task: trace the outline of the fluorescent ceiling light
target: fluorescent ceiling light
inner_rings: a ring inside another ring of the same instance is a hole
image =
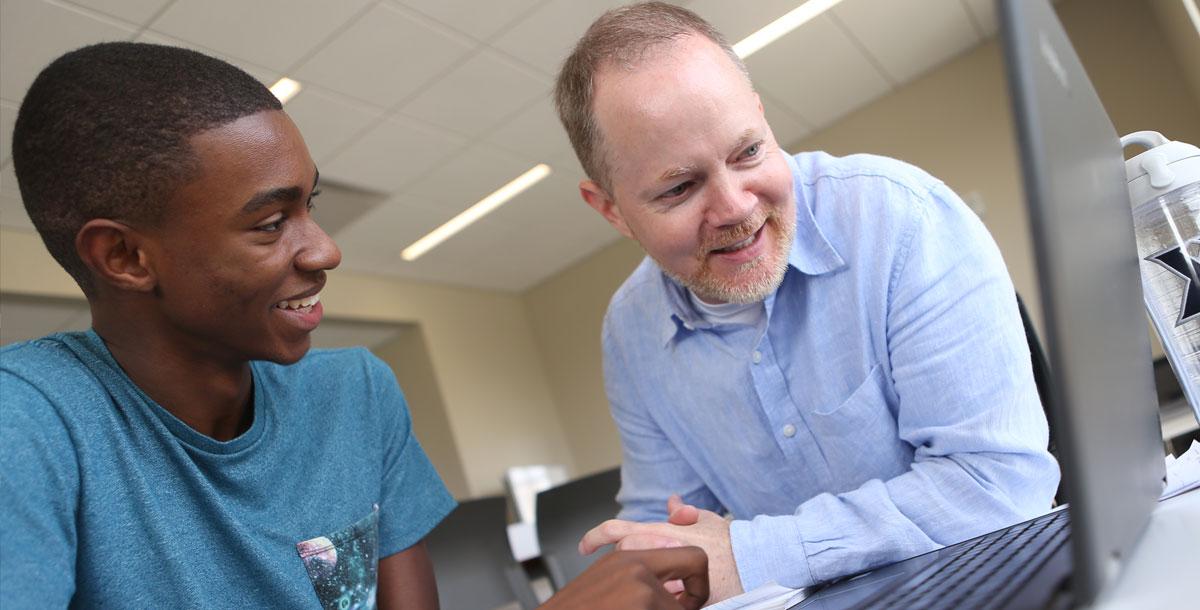
[[[733,49],[738,56],[744,59],[777,39],[836,5],[842,0],[809,0],[803,4],[734,45]]]
[[[1195,0],[1182,0],[1185,10],[1189,16],[1192,23],[1198,34],[1200,34],[1200,9],[1197,8],[1197,4]]]
[[[302,86],[299,82],[286,77],[281,77],[270,89],[271,93],[275,95],[279,100],[281,104],[285,104],[297,94],[301,90]]]
[[[551,168],[545,164],[539,164],[475,204],[402,251],[401,256],[406,261],[413,261],[434,247],[517,195],[535,184],[550,174]]]

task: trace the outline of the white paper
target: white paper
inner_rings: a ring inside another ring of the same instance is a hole
[[[772,581],[763,585],[758,588],[710,606],[706,606],[703,610],[784,610],[806,598],[809,592],[809,588],[795,589],[781,586]]]
[[[1166,499],[1190,490],[1200,487],[1200,442],[1193,440],[1189,449],[1178,458],[1170,455],[1166,455],[1166,474],[1163,492],[1160,499]]]

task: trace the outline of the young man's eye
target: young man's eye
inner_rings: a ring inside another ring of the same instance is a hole
[[[310,194],[306,202],[306,208],[310,211],[315,208],[315,204],[314,199],[321,194],[321,189],[314,189]]]
[[[287,217],[280,216],[280,217],[268,223],[261,225],[255,227],[255,230],[266,232],[275,232],[279,231],[281,225]]]

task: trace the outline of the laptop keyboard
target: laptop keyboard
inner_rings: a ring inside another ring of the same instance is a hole
[[[1063,509],[981,537],[965,545],[961,553],[947,558],[945,562],[934,565],[883,597],[871,601],[863,608],[924,608],[933,609],[988,608],[1000,606],[1038,571],[1050,556],[1067,541],[1070,529],[1068,511]]]

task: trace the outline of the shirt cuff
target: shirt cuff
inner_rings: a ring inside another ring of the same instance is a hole
[[[730,542],[739,577],[744,590],[750,591],[772,581],[780,585],[793,588],[809,587],[814,582],[804,548],[804,540],[796,516],[759,516],[751,520],[736,520],[730,523]]]

